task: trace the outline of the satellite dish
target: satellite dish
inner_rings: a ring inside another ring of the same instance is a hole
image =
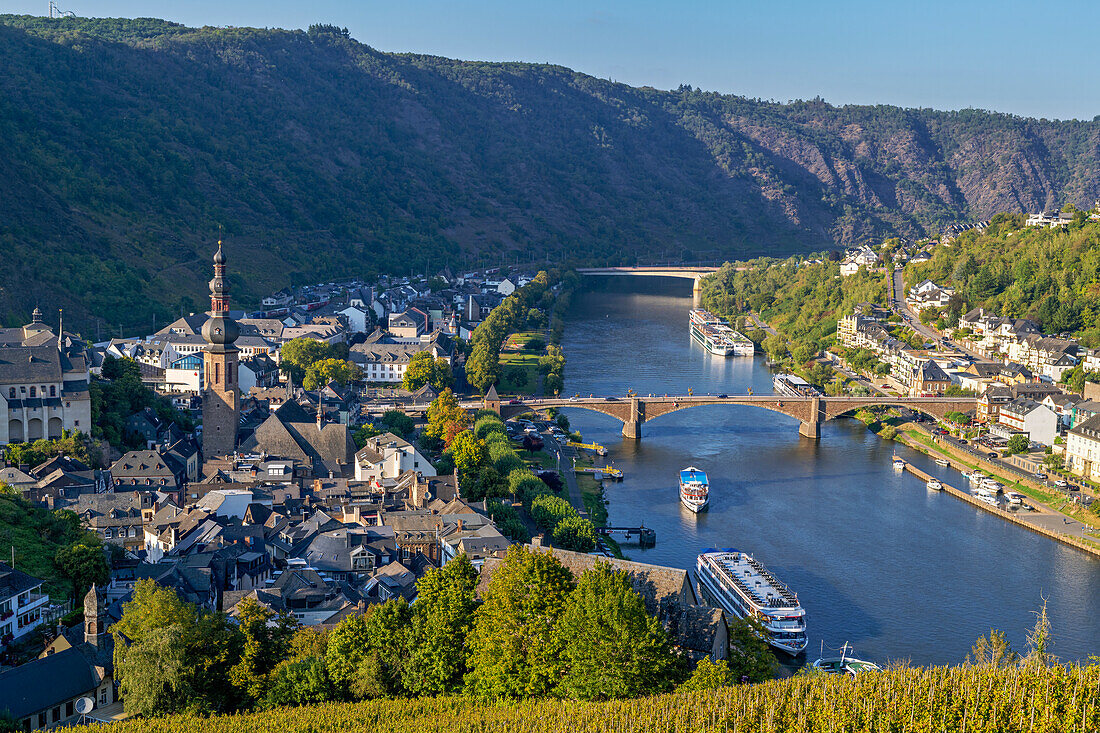
[[[75,704],[75,709],[77,713],[83,715],[91,712],[95,704],[94,700],[90,697],[85,696],[77,700]]]

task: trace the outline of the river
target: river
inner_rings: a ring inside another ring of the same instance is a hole
[[[607,447],[613,464],[626,472],[624,481],[606,486],[610,525],[654,527],[658,536],[654,549],[623,548],[631,560],[692,569],[696,555],[705,547],[732,547],[752,553],[798,594],[808,616],[808,660],[816,659],[821,643],[836,649],[848,640],[860,656],[878,661],[907,659],[920,665],[962,662],[976,638],[994,628],[1005,631],[1015,650],[1022,651],[1037,610],[1047,598],[1056,655],[1069,661],[1100,654],[1100,560],[1014,525],[942,493],[929,491],[917,477],[892,470],[893,452],[955,486],[966,486],[958,471],[938,467],[924,455],[879,438],[853,419],[824,423],[819,443],[799,437],[797,420],[756,407],[709,406],[679,411],[645,423],[641,442],[623,440],[620,423],[611,417],[575,408],[565,410],[575,430]],[[563,346],[567,357],[565,394],[624,395],[629,388],[641,394],[732,393],[771,393],[771,375],[762,358],[713,358],[690,339],[686,325],[692,297],[686,281],[619,278],[601,282],[598,290],[577,293],[567,319]],[[679,506],[676,472],[690,464],[708,472],[711,486],[709,511],[696,516]]]

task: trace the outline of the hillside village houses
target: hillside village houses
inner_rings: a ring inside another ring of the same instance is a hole
[[[870,269],[875,267],[881,262],[881,258],[869,246],[863,246],[846,252],[840,266],[840,272],[842,276],[849,276],[856,273],[862,266]]]
[[[463,500],[456,474],[440,475],[413,441],[389,432],[375,437],[357,451],[351,435],[370,411],[430,402],[437,394],[429,386],[410,394],[396,387],[411,356],[421,350],[454,364],[453,336],[479,323],[465,317],[468,302],[491,307],[530,278],[493,278],[482,273],[446,274],[446,287],[435,292],[408,279],[383,279],[372,289],[360,283],[280,291],[269,299],[270,310],[249,316],[230,309],[225,253],[216,254],[210,313],[183,317],[147,337],[111,340],[89,348],[64,332],[61,339],[36,316],[25,328],[0,330],[0,375],[8,417],[4,439],[59,435],[62,429],[91,429],[90,367],[109,355],[138,360],[145,383],[167,395],[188,395],[203,428],[189,435],[150,409],[126,417],[127,437],[142,447],[113,456],[109,469],[94,469],[62,455],[37,466],[3,466],[0,478],[42,506],[73,511],[102,541],[123,551],[109,582],[92,590],[85,602],[86,622],[53,637],[39,659],[0,673],[0,696],[25,731],[63,724],[75,718],[74,701],[86,695],[95,701],[92,717],[107,719],[121,711],[114,682],[109,629],[140,579],[149,578],[202,608],[232,613],[248,597],[275,611],[287,611],[304,625],[330,624],[397,596],[415,601],[417,580],[427,571],[465,553],[477,568],[503,557],[512,543],[493,523],[485,503]],[[311,328],[309,337],[327,341],[335,328],[366,375],[367,388],[326,385],[310,392],[285,380],[277,371],[280,346]],[[0,564],[0,650],[61,613],[42,591],[43,580]],[[679,608],[660,612],[667,629],[693,652],[725,653],[725,623],[720,610],[701,605],[688,593]],[[632,563],[640,578],[663,578],[674,569]],[[364,328],[345,317],[347,308],[358,309]],[[246,365],[262,363],[253,382]]]

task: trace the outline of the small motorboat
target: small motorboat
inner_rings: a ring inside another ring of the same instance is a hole
[[[938,466],[945,467],[949,467],[950,463],[948,459],[942,458],[938,458],[934,460]]]
[[[852,647],[846,642],[841,649],[838,657],[822,657],[813,662],[813,669],[829,674],[844,674],[854,677],[859,673],[881,671],[881,667],[870,661],[859,659],[851,655]]]
[[[906,462],[899,457],[895,456],[893,458],[892,465],[895,470],[901,470],[905,468]]]
[[[930,478],[926,483],[926,487],[931,490],[940,491],[944,489],[942,482],[935,478]]]

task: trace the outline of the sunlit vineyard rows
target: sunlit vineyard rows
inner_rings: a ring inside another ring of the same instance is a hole
[[[548,700],[486,706],[465,698],[375,701],[355,704],[328,704],[209,719],[184,717],[129,721],[113,726],[93,726],[79,730],[118,733],[188,733],[199,730],[214,733],[323,733],[329,731],[386,731],[404,733],[491,731],[505,733],[618,733],[734,731],[738,733],[802,731],[825,732],[933,731],[979,733],[1030,731],[1037,733],[1095,733],[1100,730],[1100,665],[994,669],[975,667],[902,669],[850,678],[813,676],[707,691],[601,703]]]

